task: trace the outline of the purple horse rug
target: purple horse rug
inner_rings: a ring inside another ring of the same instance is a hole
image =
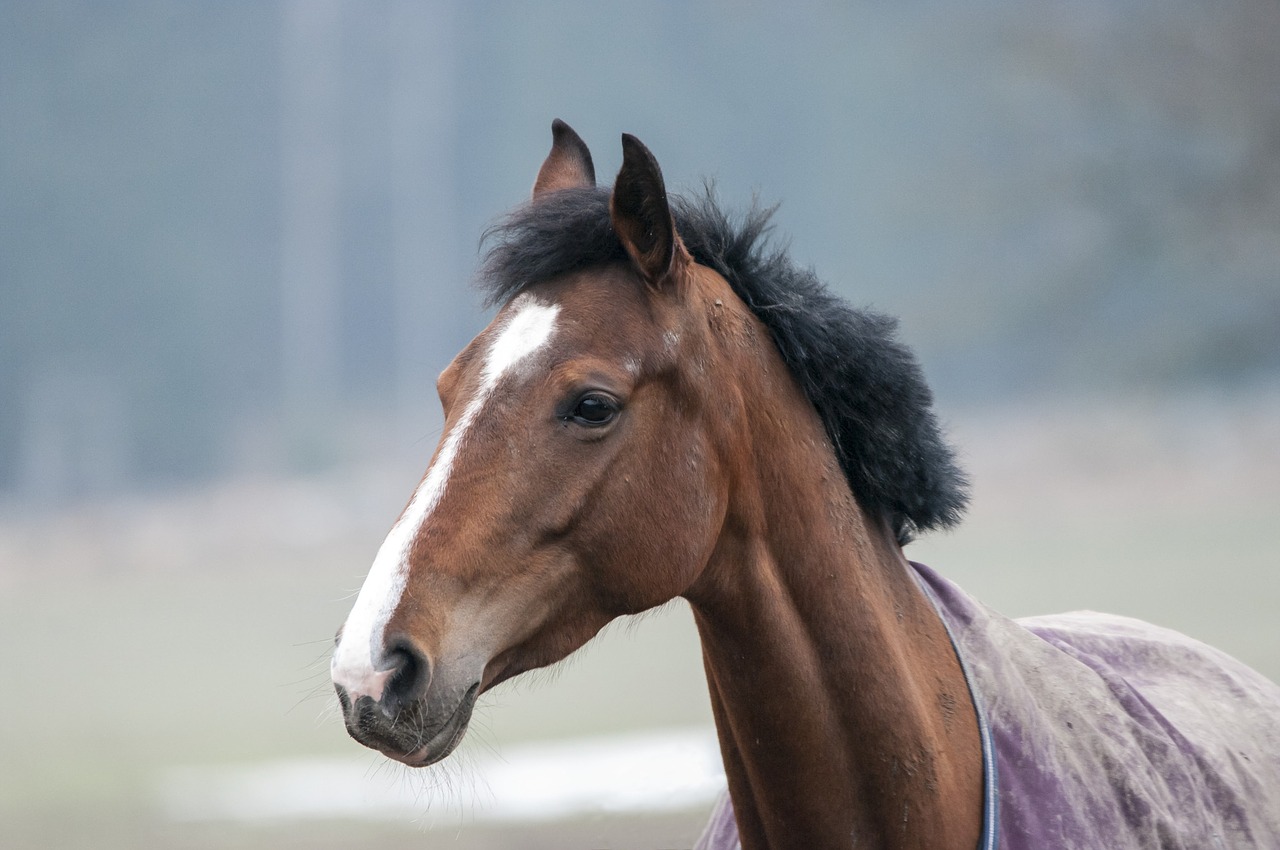
[[[926,566],[911,565],[948,628],[966,674],[977,711],[983,746],[985,782],[982,850],[1277,850],[1280,846],[1280,687],[1226,654],[1182,635],[1135,619],[1085,612],[1011,620],[993,612]],[[728,795],[722,797],[697,847],[701,850],[727,850],[740,846]]]

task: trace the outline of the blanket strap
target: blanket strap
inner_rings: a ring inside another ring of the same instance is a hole
[[[959,662],[974,705],[980,737],[984,779],[982,828],[977,850],[997,850],[999,835],[999,798],[997,765],[991,731],[981,697],[977,690],[964,657],[956,641],[949,622],[931,588],[920,577],[918,572],[913,569],[912,574],[931,602],[948,635]]]

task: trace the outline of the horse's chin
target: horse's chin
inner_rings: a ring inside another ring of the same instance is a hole
[[[452,753],[464,737],[479,691],[479,683],[471,687],[460,702],[454,713],[426,744],[407,755],[387,754],[410,767],[425,767],[440,761]]]

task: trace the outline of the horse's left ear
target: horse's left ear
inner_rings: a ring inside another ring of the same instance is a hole
[[[615,231],[640,274],[649,285],[657,286],[670,276],[675,269],[686,261],[688,256],[676,232],[660,169],[652,153],[634,136],[622,134],[624,161],[615,182],[610,202],[611,219]]]
[[[557,118],[552,122],[553,145],[549,154],[541,167],[531,195],[535,201],[545,193],[567,188],[595,186],[595,173],[589,150],[581,138],[569,125]]]

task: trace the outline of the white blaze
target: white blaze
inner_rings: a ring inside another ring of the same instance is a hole
[[[477,391],[440,447],[435,460],[409,504],[381,546],[343,629],[342,637],[331,661],[332,681],[344,687],[353,699],[364,694],[378,701],[391,671],[377,671],[374,661],[382,655],[385,627],[400,600],[408,578],[410,550],[423,524],[438,505],[446,489],[452,466],[467,432],[501,378],[551,339],[559,306],[542,305],[526,294],[512,303],[512,314],[489,347]]]

